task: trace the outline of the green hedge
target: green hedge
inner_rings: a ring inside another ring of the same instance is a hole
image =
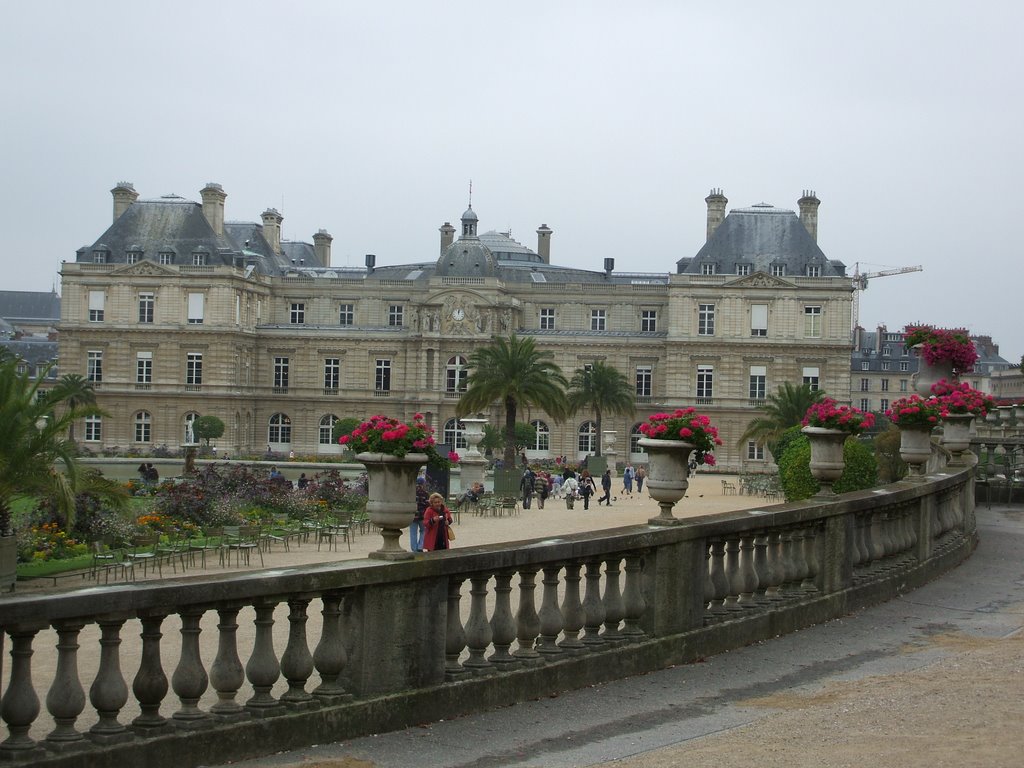
[[[809,466],[810,458],[810,444],[806,435],[800,434],[787,441],[786,447],[777,462],[780,470],[780,481],[787,501],[795,501],[813,497],[820,489],[820,484],[811,474]],[[870,448],[855,439],[847,439],[844,445],[845,470],[839,480],[833,484],[833,491],[838,494],[875,487],[878,482],[878,470],[876,460]]]

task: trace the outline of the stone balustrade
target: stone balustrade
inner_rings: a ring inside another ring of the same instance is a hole
[[[818,623],[914,588],[969,557],[975,545],[974,461],[944,468],[919,483],[899,483],[868,491],[698,518],[670,527],[641,525],[535,541],[462,548],[403,562],[347,561],[328,565],[87,589],[64,594],[0,597],[0,655],[9,642],[10,664],[0,668],[4,691],[0,707],[7,738],[0,745],[0,764],[42,767],[143,765],[180,768],[228,761],[451,717],[686,662]],[[84,643],[99,651],[83,655]]]

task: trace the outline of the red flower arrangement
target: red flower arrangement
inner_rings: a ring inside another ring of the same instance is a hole
[[[715,465],[715,459],[712,453],[715,447],[723,444],[719,437],[717,428],[711,425],[709,417],[696,412],[695,408],[690,407],[683,409],[677,409],[671,413],[660,413],[650,416],[647,422],[640,425],[639,431],[650,439],[681,440],[696,446],[692,457],[699,464]]]
[[[904,342],[907,347],[919,347],[922,356],[927,363],[932,364],[947,360],[951,362],[956,373],[964,373],[972,371],[978,355],[967,329],[943,329],[925,325],[907,325],[904,329]]]
[[[401,457],[411,452],[425,453],[428,458],[427,463],[436,467],[447,467],[461,459],[457,453],[450,451],[446,457],[437,450],[433,429],[424,422],[422,413],[415,413],[411,423],[405,423],[394,418],[382,415],[372,416],[353,430],[350,434],[342,435],[337,442],[357,452],[381,453]]]
[[[896,400],[886,412],[886,416],[894,423],[902,427],[907,426],[922,426],[933,427],[938,424],[943,412],[944,407],[938,397],[923,398],[916,394]]]
[[[875,419],[874,414],[864,412],[851,406],[839,405],[834,399],[826,397],[808,407],[801,425],[831,429],[837,429],[856,436],[873,426]]]
[[[959,383],[952,382],[942,379],[931,387],[932,393],[938,397],[943,409],[942,417],[952,414],[971,415],[977,417],[984,417],[988,412],[996,407],[994,397],[973,388],[965,382]]]

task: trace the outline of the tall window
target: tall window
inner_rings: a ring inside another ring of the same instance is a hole
[[[404,323],[404,309],[402,305],[390,305],[389,310],[388,324],[392,327],[401,327]]]
[[[657,328],[657,310],[641,310],[641,332],[656,332]]]
[[[763,400],[766,396],[766,374],[767,370],[766,366],[751,366],[749,370],[749,398],[755,400]]]
[[[763,337],[768,335],[768,304],[753,304],[751,307],[751,336],[758,336]]]
[[[555,330],[555,312],[554,308],[541,308],[539,314],[539,326],[541,330]]]
[[[748,441],[747,448],[747,456],[748,460],[759,461],[763,461],[765,457],[763,444],[760,444],[755,441]]]
[[[461,422],[453,418],[445,422],[442,432],[444,444],[452,446],[453,450],[466,449],[468,445],[465,438],[465,427]]]
[[[138,352],[136,356],[136,384],[149,385],[152,381],[152,371],[153,357],[152,352],[148,351]]]
[[[340,305],[339,310],[339,324],[342,326],[350,326],[354,325],[354,305],[350,303],[345,303]]]
[[[324,386],[325,390],[338,390],[340,387],[340,358],[326,358],[324,362]]]
[[[202,353],[189,352],[186,357],[186,387],[200,387],[202,383],[202,375],[203,357]]]
[[[816,391],[819,389],[820,373],[818,367],[804,367],[802,374],[802,383],[807,384],[812,391]]]
[[[321,445],[334,445],[335,441],[332,439],[333,435],[333,430],[335,423],[340,419],[331,413],[322,417],[319,423],[318,436],[318,443]]]
[[[698,335],[714,335],[715,325],[715,304],[698,304]]]
[[[291,424],[290,419],[285,413],[276,413],[270,417],[268,433],[268,443],[287,444],[291,443]]]
[[[289,357],[274,357],[274,372],[273,385],[275,392],[286,392],[289,385]]]
[[[102,322],[104,319],[104,309],[105,297],[103,291],[89,290],[89,322]]]
[[[804,336],[810,338],[817,338],[821,337],[821,321],[822,307],[819,305],[810,305],[804,307],[805,320],[804,327]]]
[[[134,441],[138,443],[147,443],[151,442],[151,423],[152,421],[150,413],[142,411],[135,414],[134,427]]]
[[[638,365],[636,368],[636,393],[637,397],[650,397],[652,393],[652,376],[653,370],[651,365]]]
[[[103,382],[103,352],[100,350],[91,350],[87,352],[87,381],[95,383]]]
[[[870,409],[870,403],[868,398],[861,398],[859,407],[861,411],[868,412]]]
[[[908,379],[900,379],[899,385],[899,389],[900,393],[908,391]]]
[[[586,454],[593,453],[596,449],[596,438],[597,434],[596,425],[592,420],[584,423],[579,427],[578,434],[578,451],[582,454]]]
[[[391,361],[388,359],[377,359],[375,366],[375,390],[379,392],[389,392],[391,389]]]
[[[151,292],[144,292],[139,294],[138,313],[138,323],[154,323],[155,294]]]
[[[200,293],[188,293],[188,315],[187,320],[188,324],[202,324],[204,321],[204,294]]]
[[[860,391],[865,392],[869,391],[869,378],[860,378]]]
[[[881,398],[880,403],[880,410],[884,412],[889,409],[890,405],[890,400],[887,398]]]
[[[290,303],[290,309],[289,320],[290,324],[304,324],[305,320],[305,303]]]
[[[529,423],[535,429],[535,436],[533,444],[527,447],[532,450],[546,452],[550,450],[550,429],[546,423],[540,420],[536,420]]]
[[[703,365],[698,365],[697,369],[696,390],[696,396],[698,400],[705,399],[709,399],[713,397],[713,383],[714,375],[713,366]]]
[[[881,379],[881,392],[889,392],[889,379]]]
[[[97,442],[101,440],[102,434],[102,421],[100,416],[89,416],[85,418],[85,433],[84,440],[90,442]]]
[[[606,310],[602,309],[591,309],[591,331],[606,331]]]
[[[639,444],[640,439],[644,438],[645,436],[640,430],[640,424],[634,424],[630,432],[630,444],[629,446],[631,454],[644,454],[645,452]]]
[[[460,392],[465,391],[467,384],[468,372],[467,367],[468,363],[467,359],[461,356],[457,356],[449,359],[446,368],[446,384],[445,388],[447,392]]]

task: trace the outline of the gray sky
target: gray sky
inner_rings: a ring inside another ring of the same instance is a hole
[[[446,2],[294,2],[181,0],[174,3],[6,1],[0,39],[0,167],[8,243],[0,256],[3,289],[49,290],[61,263],[98,238],[112,220],[110,188],[130,180],[143,199],[173,193],[195,200],[210,180],[224,185],[228,220],[256,220],[268,206],[283,212],[285,238],[308,241],[319,227],[332,232],[334,264],[362,265],[364,253],[376,253],[379,265],[436,258],[442,222],[456,222],[466,206],[469,179],[481,230],[506,230],[532,248],[541,222],[553,228],[552,261],[595,269],[614,256],[618,270],[668,272],[703,245],[708,190],[721,186],[733,209],[763,201],[793,209],[804,188],[819,196],[819,244],[827,255],[863,272],[921,264],[925,272],[874,279],[861,299],[861,325],[925,322],[993,335],[1004,357],[1016,363],[1024,350],[1024,326],[1014,313],[1023,292],[1014,257],[1021,156],[1024,4],[1018,0],[817,2]]]

